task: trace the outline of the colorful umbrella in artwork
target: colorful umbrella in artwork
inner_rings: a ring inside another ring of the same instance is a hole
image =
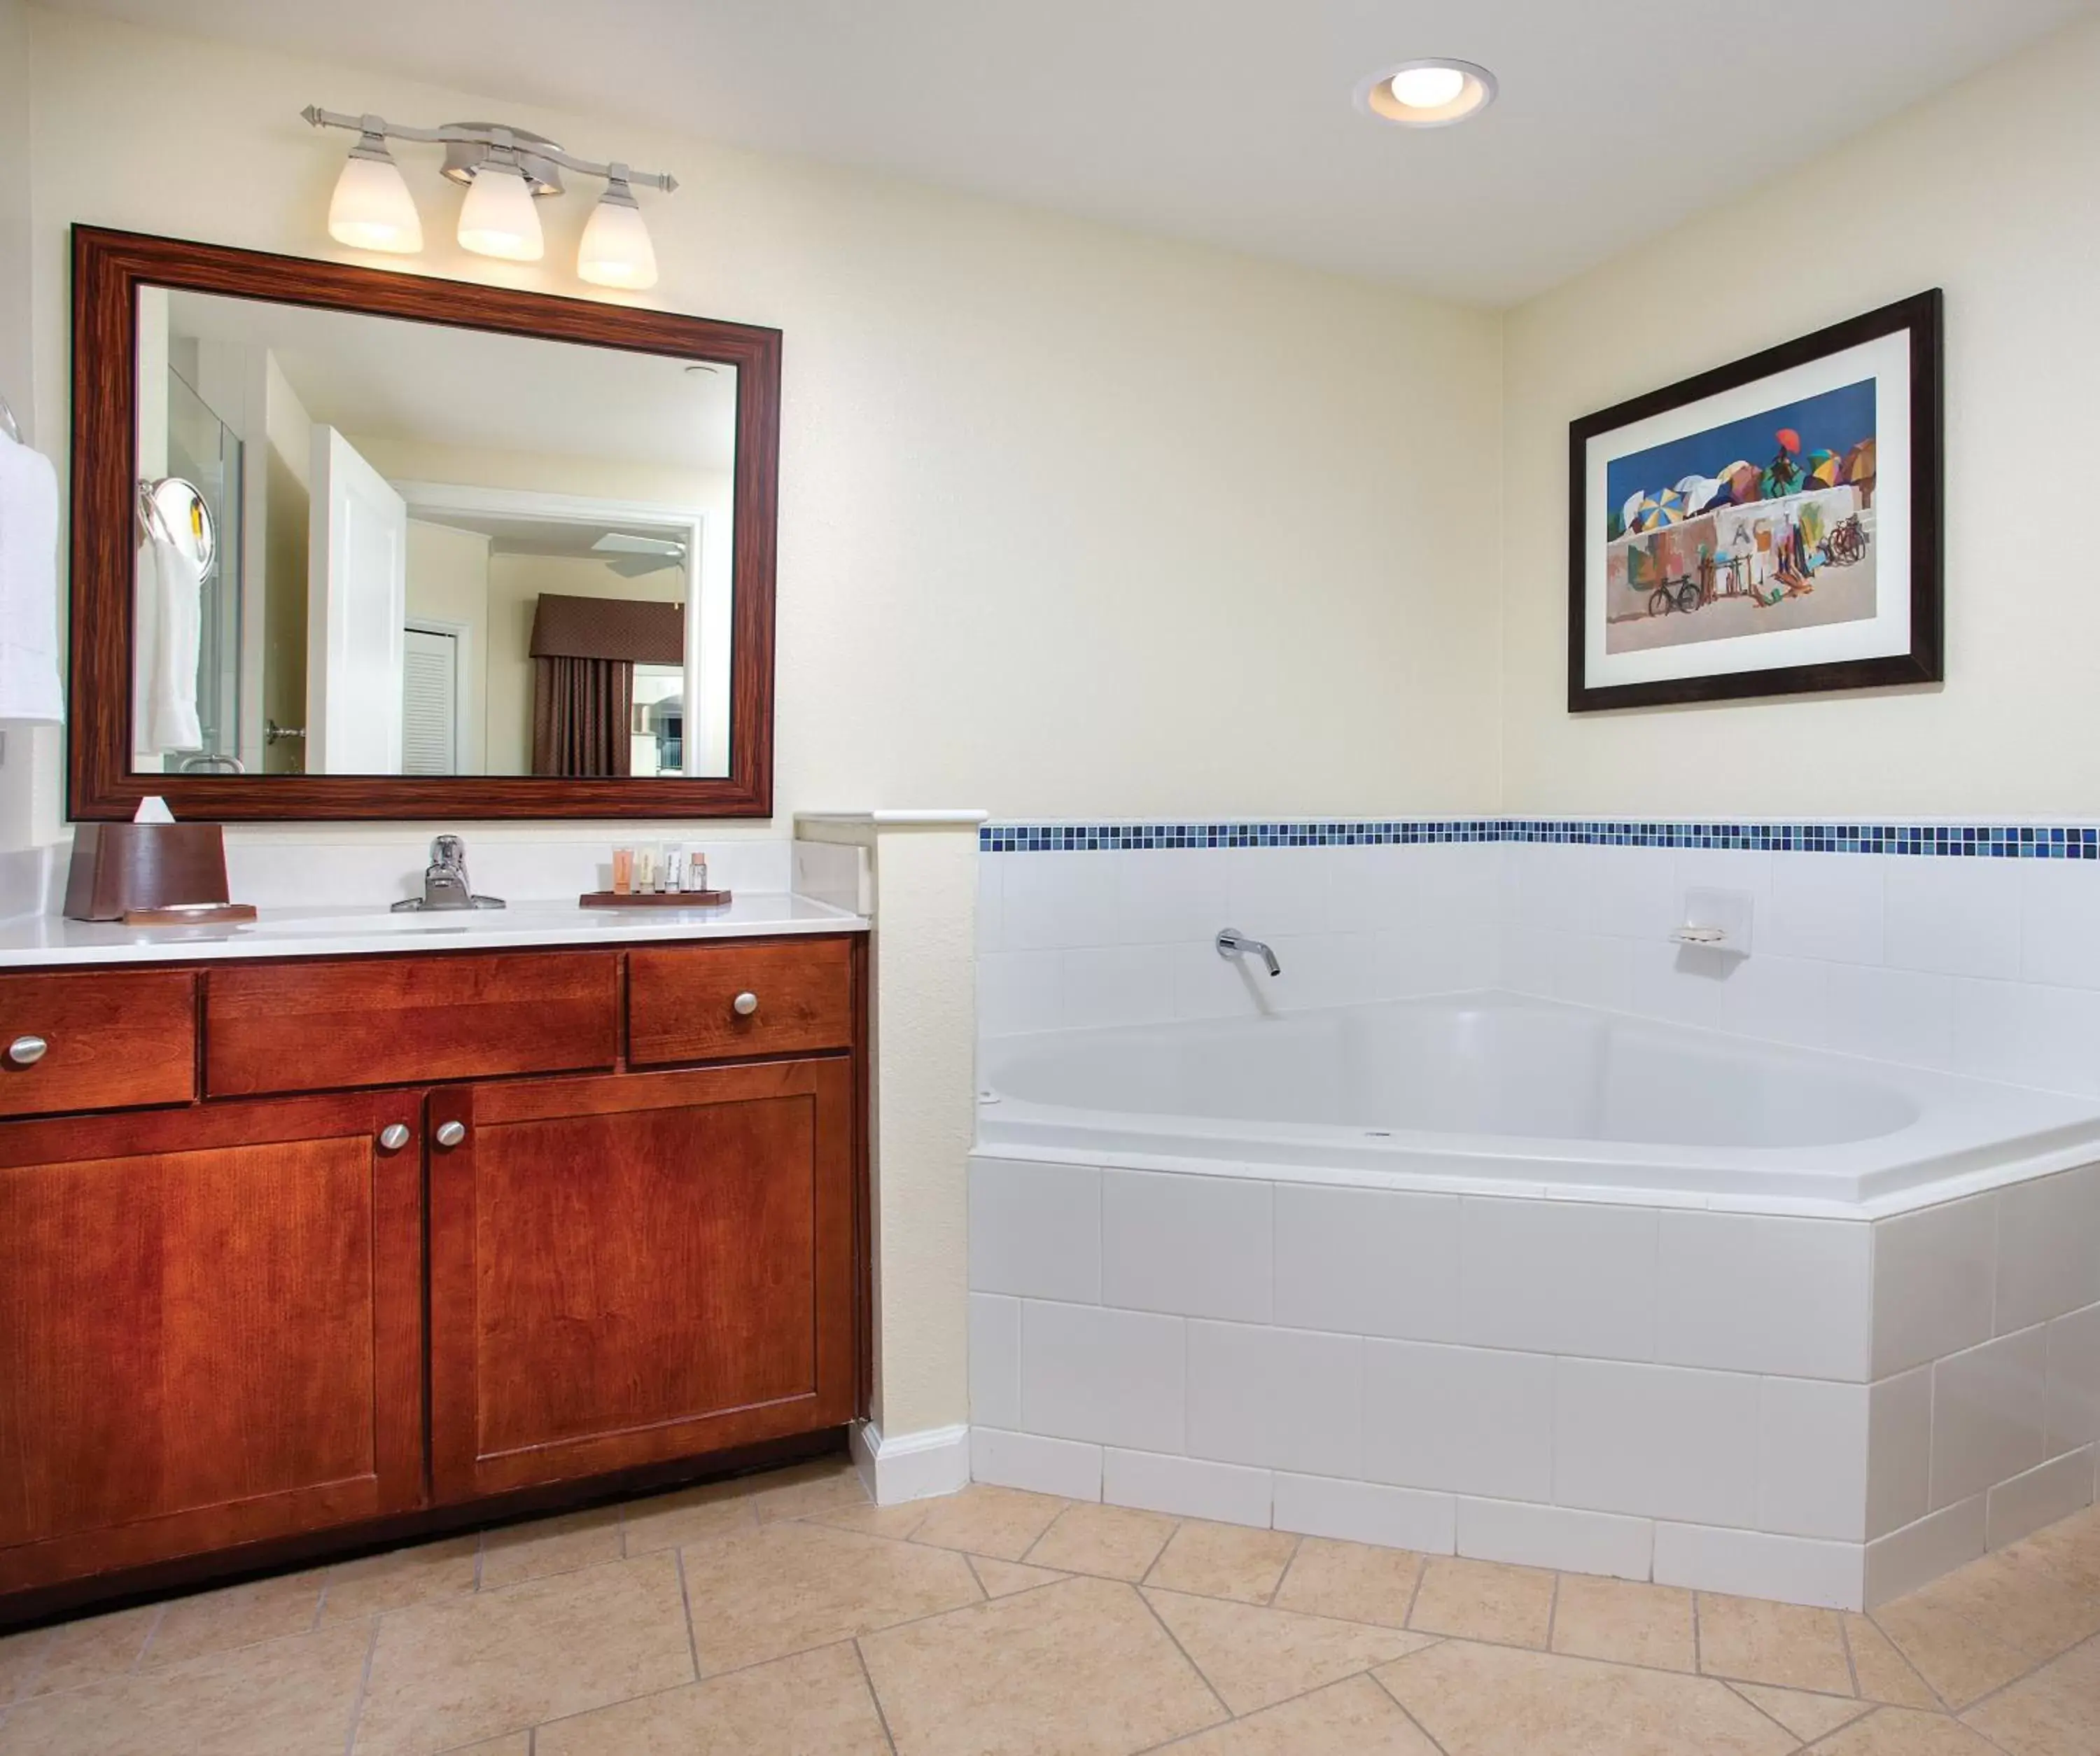
[[[1639,509],[1638,530],[1647,531],[1681,523],[1685,516],[1683,496],[1674,488],[1665,488],[1643,498]]]
[[[1692,474],[1677,482],[1676,490],[1682,497],[1684,516],[1696,516],[1718,501],[1726,499],[1727,496],[1721,480]]]
[[[1836,454],[1826,449],[1819,449],[1811,454],[1806,462],[1805,470],[1807,479],[1825,488],[1836,486],[1843,479],[1842,461]]]
[[[1871,483],[1876,476],[1876,440],[1870,437],[1860,441],[1851,448],[1846,456],[1842,466],[1842,480],[1851,483]]]
[[[1730,464],[1719,472],[1718,479],[1731,501],[1736,505],[1748,504],[1760,498],[1762,471],[1757,466],[1740,460]]]

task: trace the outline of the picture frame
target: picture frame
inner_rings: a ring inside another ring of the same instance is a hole
[[[1573,421],[1569,428],[1568,711],[1580,713],[1939,682],[1943,679],[1943,295],[1936,288]]]

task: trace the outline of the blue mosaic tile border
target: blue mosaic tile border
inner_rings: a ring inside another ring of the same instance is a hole
[[[1444,820],[1234,822],[1030,825],[988,823],[980,829],[980,850],[989,854],[1278,846],[1319,846],[1498,841],[1864,854],[1926,857],[2100,859],[2100,828],[2071,826],[1694,823],[1689,822],[1490,818]]]

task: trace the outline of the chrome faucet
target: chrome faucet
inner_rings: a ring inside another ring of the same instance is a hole
[[[1273,977],[1281,975],[1281,966],[1272,948],[1264,942],[1247,938],[1237,929],[1229,928],[1220,932],[1213,943],[1220,957],[1233,958],[1251,955],[1259,956],[1265,964],[1269,975]]]
[[[393,903],[392,912],[430,911],[505,908],[504,899],[473,893],[465,865],[463,840],[456,835],[437,836],[431,845],[431,861],[425,871],[423,894]]]

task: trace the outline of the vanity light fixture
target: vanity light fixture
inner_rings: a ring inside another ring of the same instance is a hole
[[[1494,77],[1486,68],[1465,60],[1433,58],[1410,60],[1384,70],[1361,84],[1356,95],[1358,106],[1379,119],[1417,128],[1441,127],[1467,120],[1492,104],[1499,89]]]
[[[312,127],[355,130],[360,138],[338,182],[329,212],[329,234],[351,247],[412,254],[421,249],[421,229],[412,198],[386,145],[389,139],[444,145],[443,174],[468,188],[458,223],[457,240],[465,250],[503,259],[534,262],[544,256],[545,243],[534,198],[561,195],[562,170],[604,179],[607,187],[585,230],[576,271],[592,284],[638,291],[653,285],[658,277],[654,249],[633,190],[636,183],[673,193],[677,180],[668,174],[636,173],[620,161],[605,164],[572,156],[552,140],[525,130],[485,122],[453,123],[428,129],[392,124],[376,115],[351,116],[311,106],[301,113]]]

